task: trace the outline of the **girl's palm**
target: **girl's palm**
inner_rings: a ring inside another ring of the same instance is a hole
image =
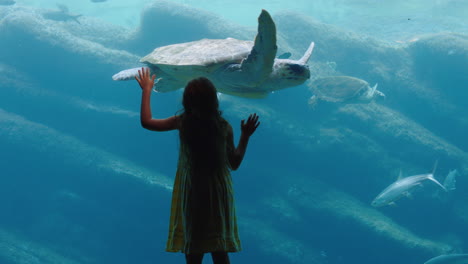
[[[251,136],[255,131],[259,125],[260,123],[259,121],[258,123],[259,116],[256,115],[256,113],[252,114],[250,114],[246,123],[245,120],[242,120],[241,123],[241,128],[242,132],[246,134],[247,136]]]
[[[140,70],[138,70],[139,76],[135,76],[135,78],[143,90],[151,90],[154,84],[154,81],[156,77],[155,75],[150,76],[150,72],[149,68],[143,68]]]

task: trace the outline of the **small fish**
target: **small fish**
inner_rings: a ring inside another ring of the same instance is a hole
[[[468,262],[468,254],[450,254],[446,255],[441,255],[431,259],[424,263],[425,264],[467,264]]]
[[[434,178],[434,172],[438,163],[436,162],[434,169],[432,173],[416,175],[402,178],[401,176],[401,172],[398,180],[390,185],[386,188],[372,201],[371,205],[375,207],[380,207],[394,204],[394,202],[401,198],[405,196],[410,196],[412,191],[417,187],[422,186],[422,181],[429,180],[435,183],[439,186],[446,191],[448,190]]]
[[[0,5],[14,5],[16,2],[13,0],[0,0]]]
[[[96,3],[101,2],[106,2],[106,0],[92,0],[90,1]]]
[[[456,178],[459,174],[459,173],[456,169],[451,171],[450,171],[448,175],[447,175],[443,185],[445,186],[447,190],[451,191],[456,189],[455,185],[456,183]]]
[[[292,54],[290,52],[286,52],[282,54],[277,57],[279,59],[288,59],[290,58]]]
[[[78,20],[77,18],[83,16],[81,15],[74,15],[70,14],[68,9],[65,5],[59,4],[57,4],[59,10],[57,11],[52,11],[46,12],[42,14],[44,18],[51,20],[60,21],[64,21],[73,20],[79,24],[81,24]]]

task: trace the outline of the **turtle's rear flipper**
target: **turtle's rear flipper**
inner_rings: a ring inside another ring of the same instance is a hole
[[[276,27],[270,15],[266,10],[263,10],[258,19],[259,24],[258,27],[258,32],[254,44],[250,53],[246,59],[241,63],[241,70],[245,76],[246,86],[253,87],[267,79],[271,73],[277,51],[276,38]]]
[[[136,76],[140,75],[138,73],[138,71],[142,69],[142,67],[137,67],[139,68],[134,68],[121,71],[118,73],[112,76],[112,79],[116,81],[133,80]]]

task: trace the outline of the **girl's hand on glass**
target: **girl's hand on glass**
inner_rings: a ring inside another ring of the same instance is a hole
[[[154,75],[150,76],[150,72],[149,68],[143,68],[140,70],[138,70],[139,76],[134,77],[139,84],[143,91],[149,90],[150,92],[154,85],[154,81],[156,77],[156,75],[152,74]]]
[[[241,130],[243,134],[250,137],[256,130],[260,123],[259,121],[258,123],[259,116],[256,115],[256,113],[252,114],[250,114],[246,123],[245,120],[242,120],[241,123]]]

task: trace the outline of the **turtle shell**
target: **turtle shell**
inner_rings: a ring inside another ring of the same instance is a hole
[[[330,102],[344,102],[360,96],[369,88],[369,84],[365,81],[361,79],[353,77],[347,76],[332,76],[328,77],[325,77],[314,80],[311,85],[311,88],[313,92],[319,99]]]
[[[193,72],[198,72],[203,75],[211,72],[224,65],[232,63],[239,63],[248,56],[253,46],[253,42],[249,41],[239,40],[231,38],[225,39],[203,39],[196,41],[170,45],[157,48],[152,52],[141,59],[140,62],[156,66],[168,74],[182,74],[184,71],[193,75]]]

